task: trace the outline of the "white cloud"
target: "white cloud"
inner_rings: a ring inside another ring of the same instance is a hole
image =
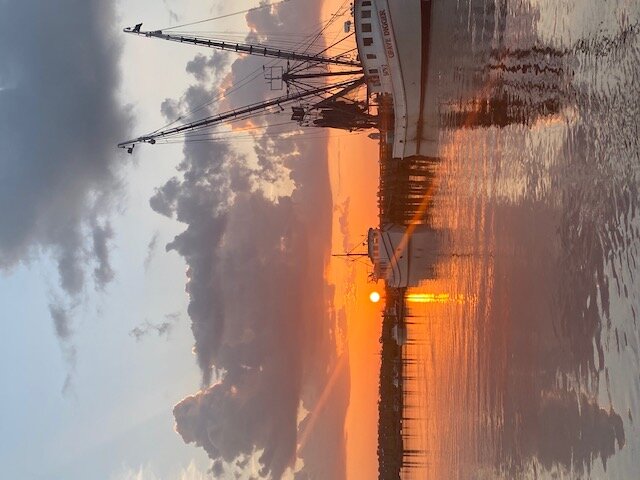
[[[110,480],[170,480],[169,477],[158,476],[150,465],[142,465],[137,468],[125,467],[118,473],[110,477]],[[193,461],[192,461],[187,468],[183,468],[177,477],[174,477],[178,480],[211,480],[212,478],[208,473],[200,470]]]

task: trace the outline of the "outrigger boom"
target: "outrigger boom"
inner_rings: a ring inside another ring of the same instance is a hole
[[[243,108],[233,110],[219,114],[204,118],[204,119],[138,137],[118,144],[118,148],[126,148],[130,154],[132,153],[134,146],[142,143],[155,144],[156,140],[187,131],[191,131],[221,123],[227,120],[241,117],[250,113],[309,97],[312,97],[322,93],[338,89],[342,91],[349,91],[364,83],[364,77],[359,78],[359,79],[333,84],[292,95],[281,96],[270,100],[253,104]],[[320,101],[320,105],[325,101]]]
[[[165,40],[235,52],[294,61],[311,62],[319,64],[329,64],[346,66],[361,67],[361,63],[358,61],[320,55],[305,54],[287,50],[278,49],[266,46],[243,43],[231,43],[219,40],[213,40],[201,37],[189,35],[166,33],[161,30],[151,31],[141,31],[142,22],[131,28],[123,28],[125,33],[152,38],[156,38]]]
[[[355,60],[342,55],[329,56],[325,54],[327,48],[315,54],[295,51],[247,43],[233,43],[196,36],[158,30],[152,31],[142,31],[142,22],[131,28],[125,28],[123,32],[149,38],[153,38],[251,55],[279,59],[287,62],[286,68],[274,66],[281,71],[278,76],[267,75],[265,69],[265,79],[270,82],[279,80],[288,87],[286,95],[251,104],[240,108],[206,117],[202,119],[170,128],[168,127],[118,144],[118,148],[123,148],[132,153],[135,145],[143,143],[154,144],[160,140],[167,140],[181,134],[187,138],[190,134],[232,120],[237,120],[250,117],[252,113],[278,106],[283,111],[283,105],[304,99],[319,98],[308,105],[293,106],[292,120],[304,126],[340,128],[349,130],[374,128],[377,124],[377,117],[369,113],[368,96],[366,101],[356,101],[347,97],[349,93],[368,83],[359,58]],[[336,80],[340,77],[351,77],[342,82],[326,84],[319,83],[332,77]],[[290,87],[296,88],[296,93],[290,94]],[[332,64],[336,69],[325,68]],[[311,111],[315,112],[313,116],[307,116]]]

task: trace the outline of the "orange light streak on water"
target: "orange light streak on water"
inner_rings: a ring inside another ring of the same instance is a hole
[[[403,428],[408,450],[422,453],[406,458],[414,464],[403,470],[402,480],[484,478],[486,467],[478,462],[479,458],[489,457],[493,442],[481,411],[487,411],[486,402],[491,401],[481,387],[484,380],[480,374],[486,362],[484,347],[485,339],[479,324],[497,306],[492,304],[491,294],[494,277],[493,257],[489,255],[445,256],[439,261],[437,278],[427,281],[407,294],[410,316],[408,327],[409,342],[403,349],[403,356],[408,362],[405,368],[405,408]],[[433,227],[450,233],[452,245],[474,246],[476,231],[483,239],[485,232],[493,232],[493,218],[487,214],[485,199],[477,194],[469,178],[485,178],[491,174],[485,166],[469,165],[458,151],[469,144],[466,132],[460,132],[442,147],[449,162],[440,163],[438,174],[456,194],[465,199],[465,203],[454,202],[449,191],[436,193]],[[486,250],[495,249],[491,237],[487,234]]]
[[[407,295],[407,301],[410,303],[443,303],[456,302],[460,303],[465,300],[465,296],[462,294],[452,295],[448,293],[411,293]]]

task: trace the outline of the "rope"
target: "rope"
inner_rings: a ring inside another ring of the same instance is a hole
[[[213,98],[199,105],[165,125],[157,129],[150,133],[152,135],[162,130],[187,118],[191,118],[198,112],[223,98],[228,98],[231,94],[236,92],[258,78],[263,68],[258,68],[249,75],[235,84],[225,91],[221,92]],[[341,5],[337,12],[333,14],[326,22],[320,23],[320,28],[307,36],[303,36],[303,40],[299,42],[286,41],[281,40],[282,43],[291,43],[300,46],[307,44],[304,51],[308,51],[318,38],[345,13],[349,0],[345,0]],[[197,21],[173,26],[162,29],[163,31],[176,29],[242,14],[269,7],[268,8],[291,1],[292,0],[282,0],[277,2],[264,4],[248,9]],[[353,33],[333,43],[321,51],[325,52],[334,47],[353,35]],[[186,140],[190,133],[180,132],[182,133],[169,135],[165,139],[181,137]],[[246,120],[255,114],[246,117],[233,119],[229,123]],[[197,132],[206,129],[207,127],[190,132],[194,136],[203,134]],[[274,59],[268,62],[266,66],[276,63],[278,59]],[[312,89],[314,86],[305,84],[304,91],[308,88]],[[336,55],[337,56],[344,55],[344,52]],[[296,66],[291,70],[297,70]]]
[[[233,16],[247,13],[265,8],[270,8],[276,5],[288,2],[291,0],[282,0],[277,2],[264,4],[256,7],[223,15],[209,18],[197,21],[169,27],[160,30],[165,31],[203,23],[216,20],[227,18]]]

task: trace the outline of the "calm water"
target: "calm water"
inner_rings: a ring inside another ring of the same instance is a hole
[[[403,477],[447,479],[510,478],[640,478],[640,139],[640,2],[582,0],[524,1],[458,0],[441,33],[449,50],[439,61],[443,124],[442,153],[432,210],[433,224],[447,233],[437,279],[427,281],[408,296],[413,317],[405,356],[418,360],[407,367],[405,430],[408,446],[415,452]]]

